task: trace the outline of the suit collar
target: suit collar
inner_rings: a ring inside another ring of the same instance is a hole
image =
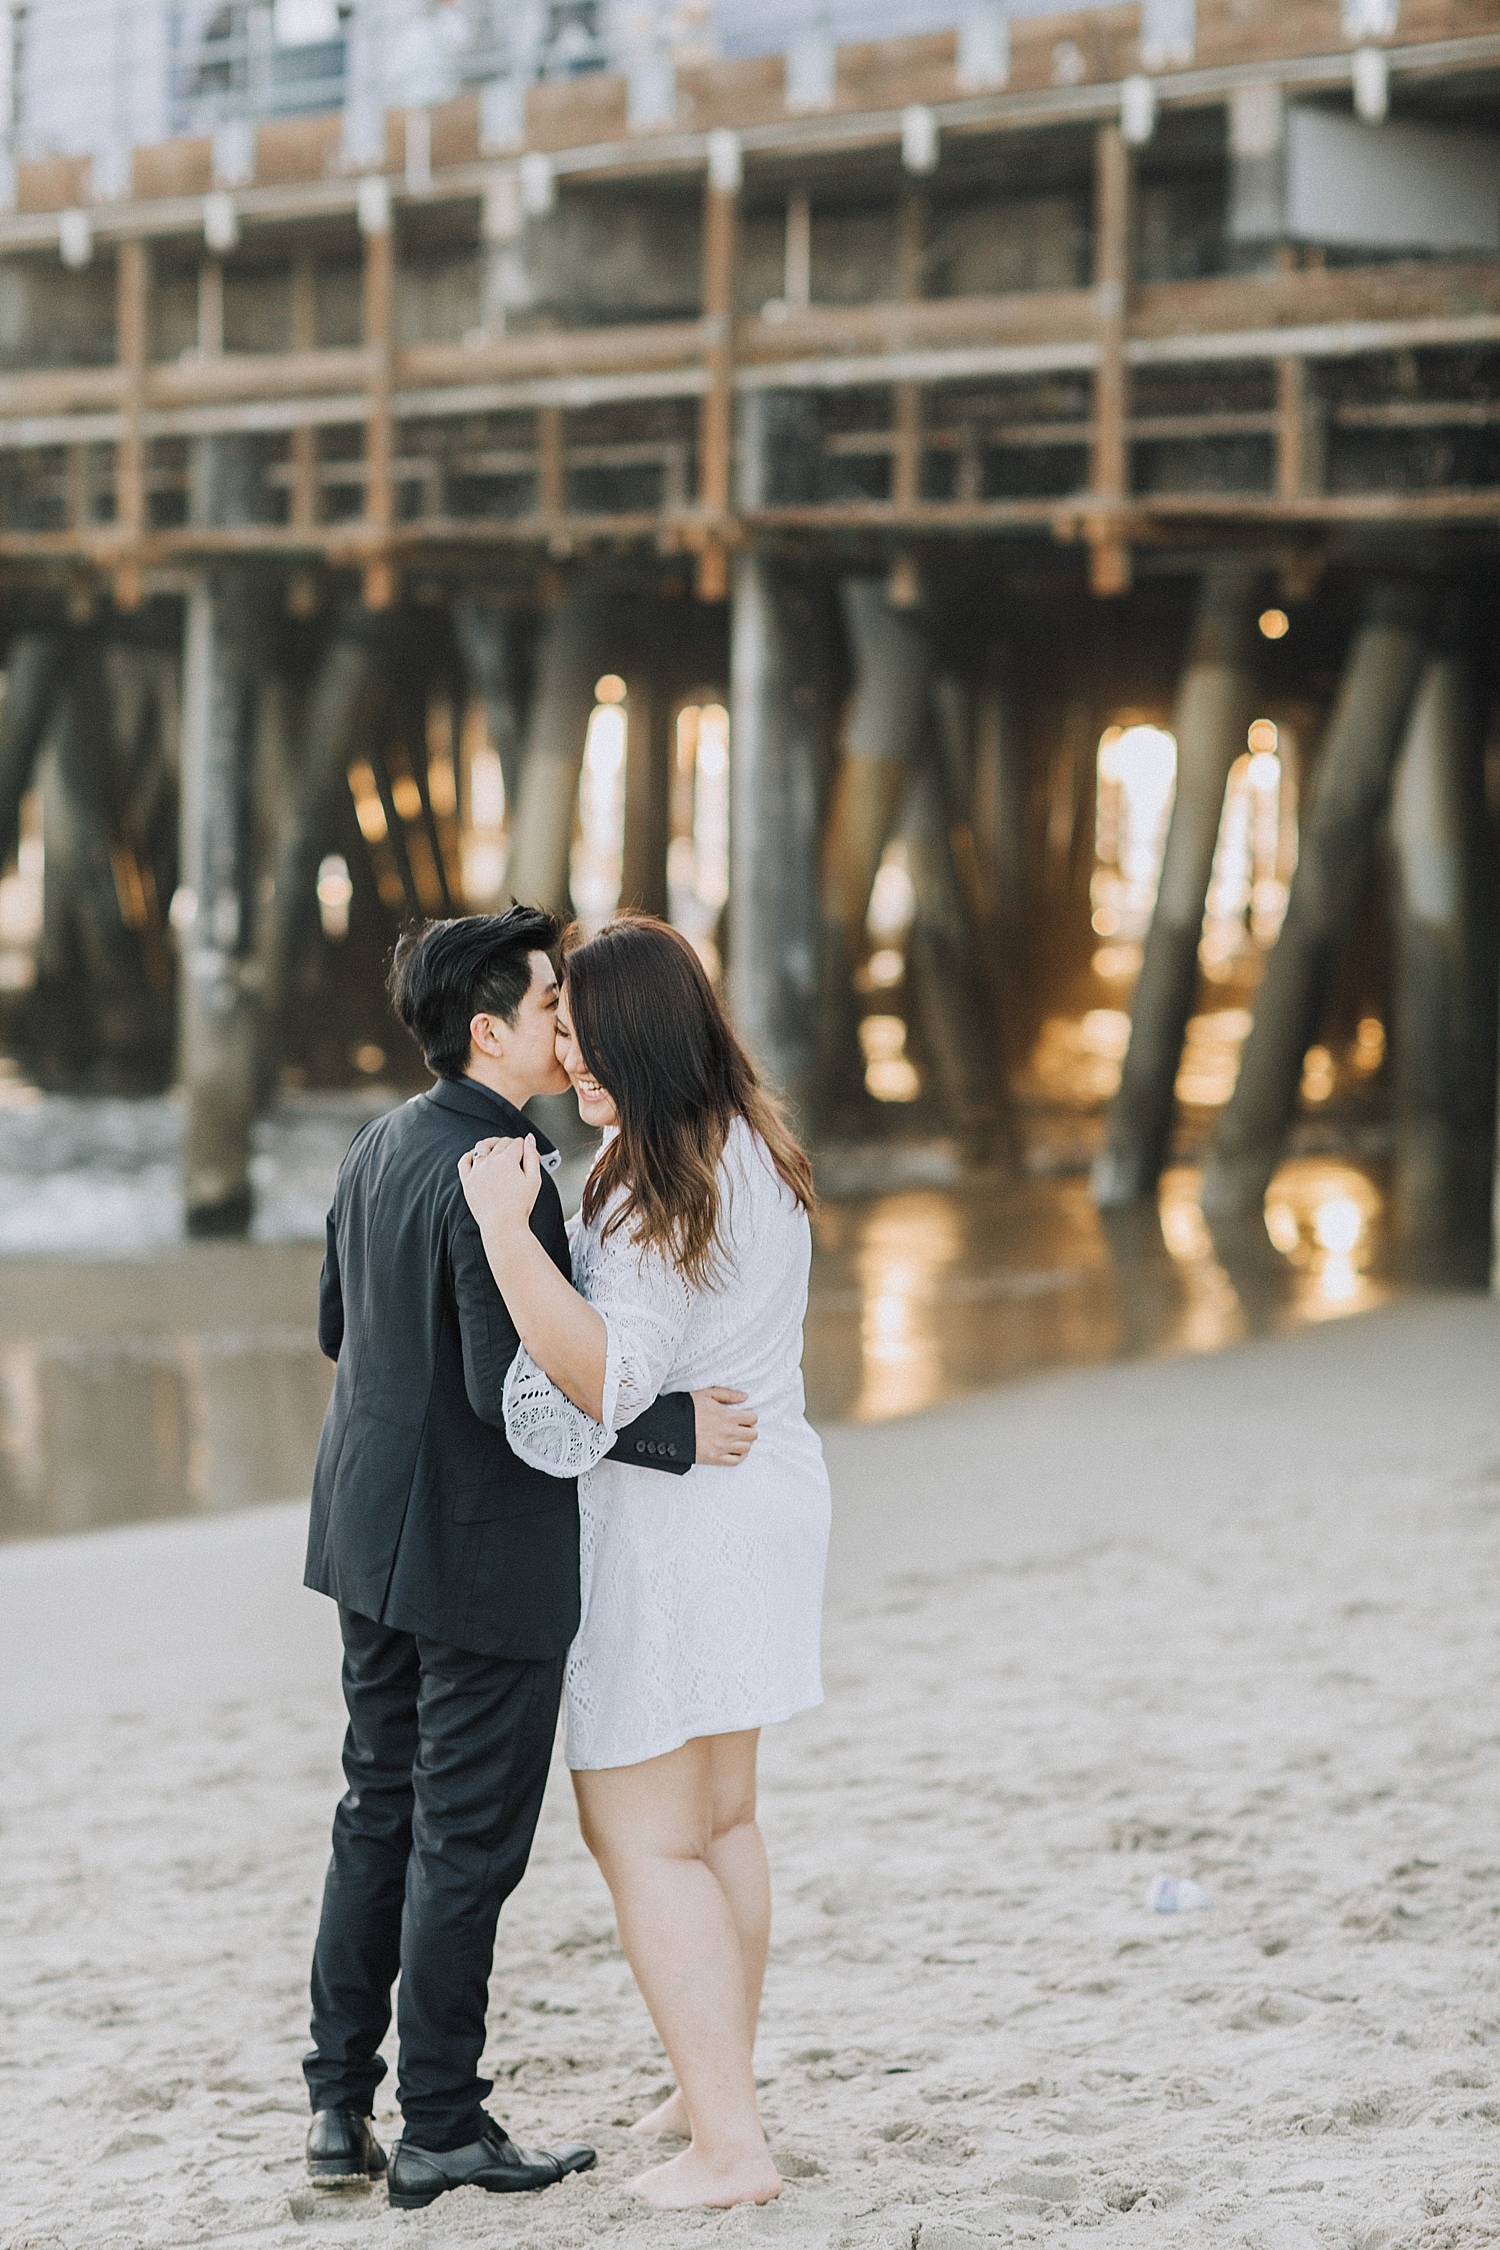
[[[473,1078],[455,1080],[442,1078],[427,1090],[425,1098],[438,1106],[481,1121],[491,1133],[511,1138],[534,1136],[544,1169],[553,1173],[561,1163],[560,1154],[547,1135],[528,1117],[503,1097]]]

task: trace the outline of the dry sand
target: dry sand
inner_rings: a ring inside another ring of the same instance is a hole
[[[764,1803],[780,1905],[760,2063],[768,2128],[789,2184],[767,2211],[651,2217],[622,2191],[640,2153],[622,2129],[663,2087],[662,2061],[613,1939],[607,1896],[577,1841],[564,1777],[551,1793],[531,1873],[503,1920],[489,2027],[495,2106],[521,2137],[592,2136],[599,2170],[535,2200],[459,2195],[407,2216],[373,2196],[317,2197],[302,2183],[304,1982],[336,1781],[339,1722],[331,1612],[297,1586],[302,1511],[293,1505],[0,1552],[0,1682],[5,1720],[0,1928],[4,2250],[109,2250],[128,2245],[650,2245],[772,2242],[853,2250],[963,2250],[1097,2227],[1129,2245],[1460,2246],[1500,2239],[1500,1648],[1495,1599],[1500,1548],[1500,1307],[1451,1299],[1411,1304],[1220,1358],[1065,1374],[903,1424],[829,1433],[838,1520],[827,1633],[827,1707],[767,1738]],[[1156,1870],[1193,1875],[1213,1893],[1207,1911],[1164,1918],[1143,1904]]]

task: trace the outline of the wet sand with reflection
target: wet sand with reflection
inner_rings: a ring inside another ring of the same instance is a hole
[[[194,1245],[143,1260],[7,1260],[0,1264],[0,1537],[24,1537],[228,1509],[305,1494],[332,1374],[311,1333],[321,1247],[312,1244]]]
[[[909,1413],[1044,1368],[1130,1357],[1218,1350],[1252,1335],[1277,1333],[1384,1302],[1396,1284],[1372,1269],[1382,1255],[1381,1192],[1369,1170],[1329,1159],[1297,1158],[1282,1167],[1269,1200],[1282,1249],[1260,1228],[1239,1240],[1213,1239],[1197,1207],[1197,1167],[1178,1166],[1165,1175],[1159,1206],[1101,1218],[1081,1177],[1007,1182],[959,1191],[918,1190],[826,1206],[819,1213],[805,1362],[813,1418],[877,1421]]]
[[[1160,1207],[1102,1221],[1080,1176],[919,1188],[824,1204],[818,1215],[805,1361],[809,1407],[815,1422],[888,1420],[1043,1369],[1126,1357],[1201,1352],[1371,1307],[1398,1286],[1382,1269],[1381,1189],[1371,1170],[1316,1157],[1284,1165],[1270,1199],[1271,1236],[1215,1244],[1195,1206],[1196,1170],[1181,1166],[1166,1176]],[[11,1259],[0,1262],[0,1538],[27,1537],[235,1508],[305,1495],[332,1376],[312,1333],[321,1246],[310,1243],[184,1246],[136,1259]]]

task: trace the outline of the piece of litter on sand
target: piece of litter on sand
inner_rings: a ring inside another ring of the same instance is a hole
[[[1168,1874],[1157,1874],[1150,1883],[1146,1901],[1148,1908],[1158,1913],[1175,1913],[1207,1908],[1211,1902],[1208,1892],[1191,1879]]]

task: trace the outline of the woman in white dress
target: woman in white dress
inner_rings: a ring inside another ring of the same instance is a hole
[[[528,1229],[540,1172],[534,1142],[484,1141],[459,1166],[494,1274],[523,1341],[506,1387],[507,1433],[520,1456],[558,1476],[579,1476],[583,1614],[566,1673],[567,1744],[584,1836],[612,1891],[623,1947],[675,2071],[678,2090],[636,2130],[690,2135],[689,2148],[632,2183],[662,2208],[769,2201],[781,2189],[756,2108],[752,2055],[771,1918],[767,1859],[755,1816],[757,1730],[821,1702],[819,1636],[830,1499],[820,1445],[805,1419],[800,1356],[810,1254],[810,1169],[744,1054],[692,947],[662,923],[626,916],[569,954],[559,1012],[558,1045],[586,1122],[608,1132],[572,1231],[574,1288],[566,1282]],[[661,1390],[706,1386],[727,1369],[748,1393],[743,1462],[666,1479],[604,1449]]]

